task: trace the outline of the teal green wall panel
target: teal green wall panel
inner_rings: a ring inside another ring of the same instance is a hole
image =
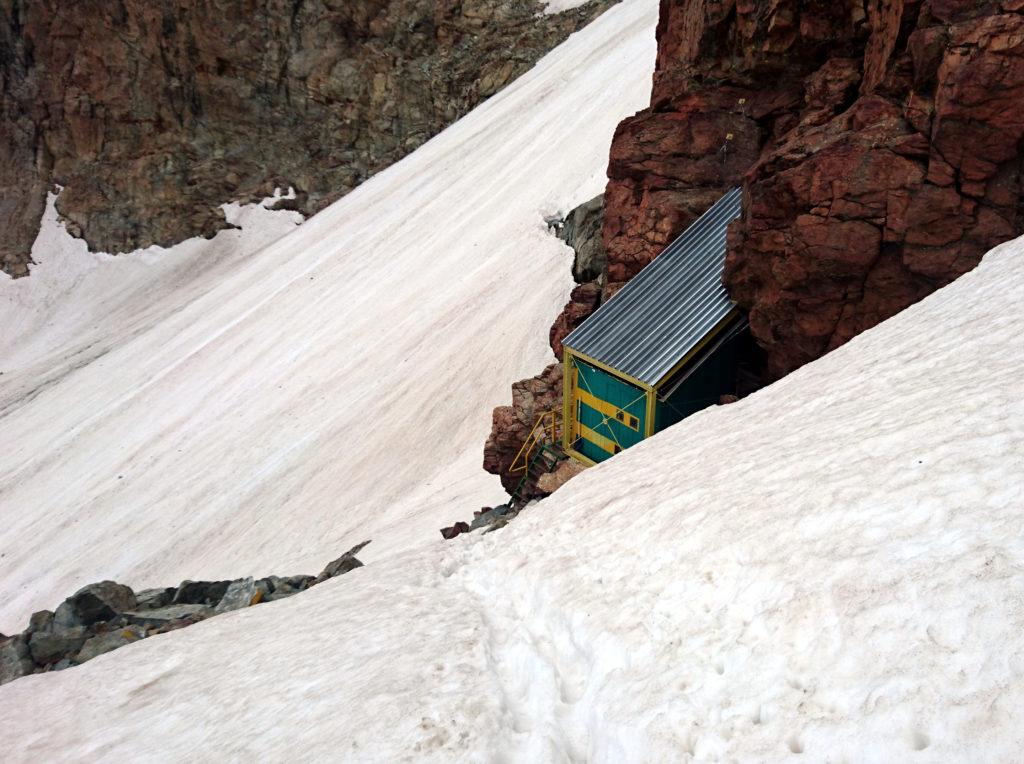
[[[626,424],[606,415],[583,402],[577,402],[576,409],[577,421],[625,449],[642,441],[646,423],[646,392],[640,388],[583,361],[574,357],[573,361],[578,371],[578,388],[636,418],[637,426],[635,430]],[[612,454],[582,438],[577,441],[575,448],[593,461],[602,461]]]

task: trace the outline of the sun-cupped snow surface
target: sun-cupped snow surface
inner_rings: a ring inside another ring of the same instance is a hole
[[[290,599],[224,615],[188,629],[148,639],[61,673],[30,676],[0,687],[0,726],[9,761],[135,757],[154,760],[584,762],[772,761],[993,762],[1017,761],[1024,746],[1024,439],[1024,318],[1024,242],[1023,238],[990,252],[978,269],[825,357],[737,404],[709,409],[586,472],[500,531],[399,553]]]
[[[615,124],[648,101],[654,54],[655,0],[629,0],[611,9],[540,61],[530,72],[418,150],[270,246],[171,293],[154,278],[142,289],[124,271],[144,267],[136,256],[100,261],[81,290],[93,290],[79,305],[102,303],[108,308],[60,309],[70,283],[44,279],[48,252],[37,252],[36,276],[0,285],[1,313],[17,316],[27,309],[25,337],[5,344],[0,380],[0,631],[20,630],[33,610],[54,606],[84,583],[109,577],[139,587],[192,579],[314,572],[354,543],[374,539],[362,557],[370,560],[420,543],[441,543],[438,528],[504,496],[496,480],[479,469],[492,407],[508,400],[510,383],[552,362],[546,330],[568,296],[571,251],[547,232],[543,215],[569,209],[600,192]]]

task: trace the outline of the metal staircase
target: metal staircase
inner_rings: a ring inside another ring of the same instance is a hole
[[[514,459],[509,470],[509,474],[523,474],[511,495],[513,503],[524,504],[523,489],[531,479],[536,480],[542,475],[553,470],[559,462],[567,458],[561,447],[559,431],[560,420],[557,409],[539,414],[526,440]]]

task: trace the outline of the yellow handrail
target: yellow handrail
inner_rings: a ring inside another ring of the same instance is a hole
[[[542,413],[538,416],[533,427],[509,468],[509,473],[525,472],[528,468],[533,451],[541,442],[542,438],[549,436],[551,444],[557,444],[558,410],[553,410]]]

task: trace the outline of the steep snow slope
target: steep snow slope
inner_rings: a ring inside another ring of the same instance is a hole
[[[210,240],[191,239],[169,248],[155,246],[121,257],[89,252],[85,242],[68,234],[55,209],[56,195],[49,196],[40,231],[33,245],[34,265],[31,278],[16,281],[0,276],[0,324],[6,329],[0,337],[0,363],[9,375],[14,369],[26,384],[38,387],[115,348],[174,313],[200,293],[211,288],[254,253],[293,230],[304,218],[296,212],[270,210],[270,205],[284,195],[279,192],[258,204],[224,204],[225,218],[237,228],[222,230]],[[4,388],[4,395],[18,395]]]
[[[158,760],[524,761],[665,762],[704,760],[776,761],[800,754],[808,761],[1014,761],[1024,747],[1024,441],[1024,318],[1024,242],[1023,238],[991,252],[977,270],[827,356],[738,404],[708,410],[591,470],[499,532],[405,552],[287,600],[230,614],[141,642],[59,674],[30,676],[0,688],[0,722],[9,761],[130,757]]]
[[[175,310],[153,312],[154,292],[134,283],[126,299],[119,260],[108,263],[110,282],[93,273],[91,300],[117,306],[81,327],[74,311],[57,311],[42,341],[27,339],[18,354],[5,355],[0,386],[0,631],[20,629],[31,610],[53,606],[86,581],[112,577],[139,587],[181,580],[314,571],[356,541],[373,538],[366,558],[439,538],[436,528],[503,497],[496,480],[479,469],[491,408],[507,396],[508,385],[551,358],[544,338],[570,287],[569,250],[546,232],[542,214],[567,209],[601,191],[613,127],[647,100],[653,66],[656,1],[632,0],[614,8],[543,59],[530,73],[407,158],[291,233],[214,279],[189,279],[171,296],[159,292],[159,304]],[[53,287],[34,279],[0,285],[8,317],[31,305],[51,305]]]

